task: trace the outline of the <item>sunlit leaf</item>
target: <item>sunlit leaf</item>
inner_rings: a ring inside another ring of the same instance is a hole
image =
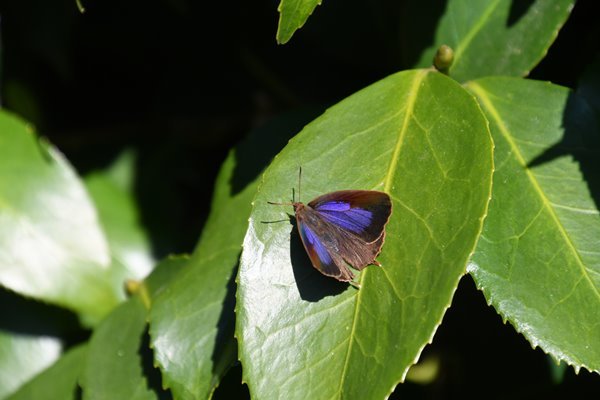
[[[479,235],[491,190],[492,144],[486,121],[474,99],[454,81],[439,73],[420,70],[395,74],[345,99],[303,129],[274,160],[266,172],[255,199],[240,265],[236,317],[236,330],[245,380],[255,398],[318,399],[347,398],[385,398],[403,378],[426,344],[430,341],[447,308]],[[301,201],[305,202],[320,194],[339,189],[375,189],[389,192],[394,208],[380,260],[384,267],[370,266],[359,275],[360,290],[321,275],[312,267],[287,214],[292,209],[269,205],[266,201],[288,201],[291,187],[295,186],[300,164],[303,170]]]
[[[112,282],[111,261],[106,240],[100,228],[95,210],[81,182],[69,164],[55,148],[38,139],[30,126],[3,111],[0,115],[0,283],[13,291],[75,310],[89,323],[96,321],[118,302],[120,288]]]
[[[154,264],[148,237],[140,225],[139,214],[133,193],[133,180],[135,172],[135,156],[130,152],[125,152],[106,170],[93,172],[85,177],[85,183],[98,211],[100,222],[106,234],[112,256],[126,269],[123,273],[122,280],[129,279],[142,279],[150,272]]]

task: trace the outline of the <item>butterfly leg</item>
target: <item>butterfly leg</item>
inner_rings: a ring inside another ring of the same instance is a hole
[[[348,283],[352,286],[358,290],[361,289],[361,285],[358,283],[354,281],[349,281]]]

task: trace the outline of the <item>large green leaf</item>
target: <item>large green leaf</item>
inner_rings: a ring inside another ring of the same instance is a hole
[[[276,38],[278,43],[283,44],[289,41],[296,30],[302,27],[315,8],[321,4],[321,0],[281,0],[278,9],[280,16]]]
[[[52,147],[38,140],[30,126],[3,111],[0,115],[0,283],[10,289],[22,294],[70,308],[83,314],[84,319],[90,323],[96,321],[116,304],[119,298],[118,289],[111,281],[111,261],[106,240],[98,224],[97,215],[81,182],[65,159]]]
[[[165,385],[170,388],[177,399],[208,398],[218,384],[221,377],[235,360],[236,346],[233,336],[234,278],[251,208],[251,202],[256,190],[260,173],[273,156],[281,149],[292,134],[298,131],[312,111],[283,116],[252,132],[247,139],[234,149],[224,163],[217,179],[211,212],[200,241],[187,267],[157,296],[150,313],[150,332],[156,359],[163,372]]]
[[[298,134],[278,156],[265,173],[254,204],[239,266],[236,329],[245,380],[255,398],[320,399],[345,398],[374,399],[387,397],[431,339],[447,308],[479,235],[491,190],[492,144],[486,121],[473,97],[451,79],[434,71],[416,70],[395,74],[357,93],[333,107]],[[360,290],[321,275],[312,267],[285,213],[291,211],[280,206],[267,205],[267,201],[287,201],[301,164],[303,171],[301,200],[309,200],[319,194],[340,189],[379,189],[391,194],[394,208],[380,260],[384,267],[370,266],[360,274]]]
[[[539,346],[558,360],[563,360],[577,368],[581,367],[600,372],[600,217],[598,206],[600,189],[587,186],[597,184],[600,167],[600,127],[588,104],[568,89],[546,83],[510,78],[488,78],[472,82],[467,86],[477,95],[490,123],[495,145],[495,161],[497,168],[494,178],[494,188],[488,218],[469,270],[491,305],[535,346]]]
[[[74,400],[79,399],[77,382],[83,365],[85,360],[87,347],[83,344],[70,350],[61,357],[58,361],[35,377],[9,398],[9,400],[29,400],[34,399],[39,400],[46,399],[50,400],[55,399],[67,400],[70,399]]]
[[[121,279],[142,279],[150,272],[154,263],[148,238],[140,225],[137,207],[133,193],[133,179],[135,172],[135,158],[132,152],[125,152],[106,170],[93,172],[85,177],[85,184],[97,208],[100,221],[107,238],[113,258],[121,265],[125,267]]]
[[[502,75],[525,76],[544,56],[568,17],[575,0],[537,0],[533,1],[489,0],[470,1],[464,0],[448,0],[446,7],[436,29],[432,44],[422,52],[416,64],[419,68],[432,65],[433,56],[440,45],[445,44],[454,49],[454,62],[449,71],[450,75],[460,82],[488,75]],[[423,50],[415,45],[423,45],[421,38],[426,37],[427,32],[423,32],[423,17],[428,17],[437,1],[412,2],[407,13],[407,36],[408,52]]]
[[[152,367],[152,356],[146,334],[146,323],[148,312],[153,298],[180,270],[189,261],[188,257],[170,257],[162,261],[148,278],[135,287],[133,296],[114,310],[95,330],[90,340],[88,353],[81,381],[83,389],[84,399],[158,399],[162,393],[158,371]]]

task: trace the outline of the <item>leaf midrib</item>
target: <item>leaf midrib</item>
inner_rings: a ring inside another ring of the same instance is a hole
[[[421,83],[426,75],[431,71],[427,70],[422,70],[417,72],[407,97],[407,102],[405,114],[401,129],[398,133],[398,136],[386,175],[384,181],[384,191],[389,193],[394,178],[399,156],[413,111],[417,96]],[[358,316],[361,294],[365,289],[359,289],[356,297],[351,330],[349,336],[349,342],[340,377],[340,384],[337,393],[338,397],[342,399],[343,388],[347,373],[349,361],[353,346]],[[361,274],[359,278],[359,285],[363,282],[365,276],[368,270],[366,268]]]
[[[545,195],[541,187],[536,178],[528,167],[524,158],[511,136],[508,129],[500,117],[500,115],[487,95],[486,90],[477,83],[471,82],[468,86],[476,93],[485,107],[495,120],[498,126],[500,132],[509,145],[514,155],[523,168],[529,180],[558,229],[575,258],[582,274],[592,289],[596,297],[600,300],[600,291],[594,284],[577,249],[557,215],[550,201]]]

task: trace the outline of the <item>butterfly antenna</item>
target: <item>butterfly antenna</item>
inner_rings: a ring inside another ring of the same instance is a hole
[[[301,200],[301,181],[302,169],[300,165],[299,170],[299,179],[298,188],[299,200]]]

